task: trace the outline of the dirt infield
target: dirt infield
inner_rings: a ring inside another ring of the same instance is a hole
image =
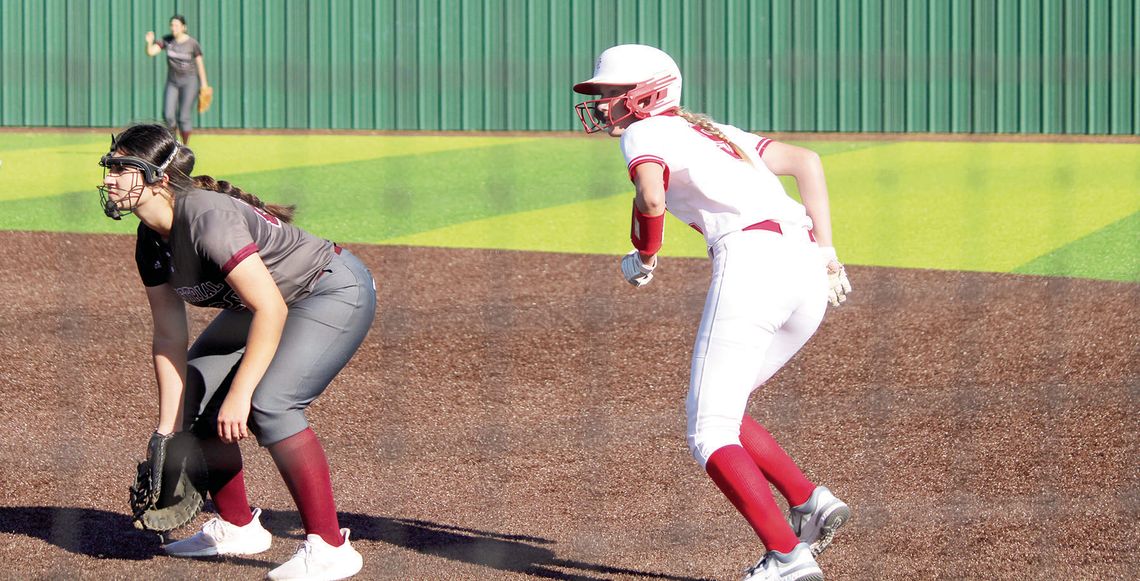
[[[353,246],[380,282],[380,313],[360,352],[309,414],[329,453],[341,516],[365,560],[364,579],[732,579],[759,554],[760,547],[750,530],[692,461],[685,446],[683,408],[689,354],[707,283],[707,261],[666,260],[654,285],[635,291],[621,280],[614,257]],[[820,561],[828,579],[1126,579],[1140,569],[1140,495],[1139,480],[1140,286],[1079,280],[854,267],[852,301],[831,313],[805,351],[752,399],[751,411],[819,481],[849,501],[856,516]],[[266,452],[244,443],[251,500],[266,511],[266,525],[277,537],[271,551],[253,558],[185,561],[157,555],[157,537],[132,530],[126,512],[126,490],[154,422],[155,398],[149,359],[149,316],[133,264],[132,237],[2,232],[0,239],[0,381],[6,393],[0,409],[0,555],[3,578],[257,578],[291,554],[300,535],[299,518]],[[194,329],[200,329],[211,313],[194,309]]]

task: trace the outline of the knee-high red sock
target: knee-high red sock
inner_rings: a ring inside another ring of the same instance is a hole
[[[745,414],[742,421],[740,439],[743,447],[767,478],[788,501],[790,506],[796,506],[808,501],[816,485],[808,480],[794,461],[778,444],[768,431],[750,416]]]
[[[298,508],[306,534],[318,534],[328,544],[335,547],[343,544],[332,491],[328,461],[321,445],[314,432],[307,428],[301,432],[269,446],[268,449]]]
[[[730,445],[718,449],[706,461],[706,471],[719,488],[753,528],[767,549],[786,553],[792,550],[799,542],[772,496],[768,483],[760,470],[741,446]]]
[[[216,437],[201,441],[201,447],[208,469],[207,487],[220,517],[227,522],[242,527],[252,521],[253,517],[248,500],[244,482],[243,465],[238,443],[226,444]]]

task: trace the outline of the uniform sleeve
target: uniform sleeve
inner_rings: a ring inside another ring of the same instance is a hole
[[[667,191],[669,184],[670,169],[666,160],[665,144],[669,142],[668,137],[662,134],[656,123],[637,122],[628,127],[621,137],[621,148],[627,164],[627,170],[632,181],[635,176],[634,170],[643,163],[655,163],[663,166],[665,187]]]
[[[162,247],[160,237],[140,222],[136,244],[135,260],[140,277],[144,285],[148,287],[158,286],[167,283],[169,279],[169,266],[170,256]]]
[[[750,149],[757,153],[757,157],[762,157],[765,149],[774,141],[769,138],[756,135],[742,130],[734,126],[728,125],[719,125],[719,127],[726,136],[739,146],[746,149]]]
[[[228,275],[235,267],[251,255],[259,251],[258,245],[254,242],[248,223],[239,212],[221,209],[213,209],[199,215],[191,227],[191,237],[198,253],[217,265],[224,276]]]
[[[203,56],[203,54],[200,45],[195,38],[193,46],[191,57],[194,58],[194,57]]]

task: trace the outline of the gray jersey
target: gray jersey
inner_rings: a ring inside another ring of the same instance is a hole
[[[334,246],[331,242],[312,235],[265,212],[228,195],[204,190],[193,190],[179,195],[175,204],[173,225],[167,242],[143,224],[139,225],[135,260],[145,286],[170,284],[181,298],[190,304],[238,311],[246,309],[237,294],[224,280],[239,263],[257,252],[273,277],[286,303],[291,304],[309,291],[322,271],[332,258]]]
[[[167,52],[168,77],[176,77],[197,76],[195,58],[202,55],[201,47],[196,39],[188,37],[183,42],[176,42],[172,35],[168,35],[155,44]]]

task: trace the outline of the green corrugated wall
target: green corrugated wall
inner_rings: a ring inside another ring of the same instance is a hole
[[[113,126],[160,117],[165,61],[145,56],[143,36],[148,29],[165,34],[169,15],[183,13],[204,50],[209,80],[216,90],[215,107],[196,121],[199,127],[436,130],[575,130],[571,84],[590,75],[594,56],[603,48],[623,41],[654,44],[675,55],[685,76],[685,105],[749,129],[787,131],[1139,134],[1140,0],[176,0],[0,0],[0,126]]]

